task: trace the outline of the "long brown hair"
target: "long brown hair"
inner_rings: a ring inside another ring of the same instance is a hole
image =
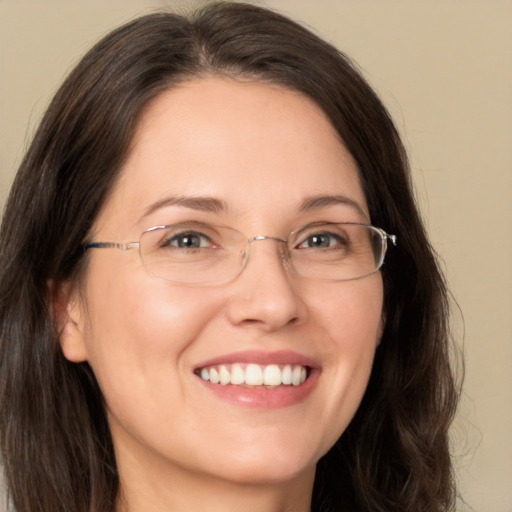
[[[48,281],[77,283],[87,262],[81,245],[112,186],[127,154],[134,128],[143,109],[154,96],[178,83],[201,75],[220,74],[278,83],[311,97],[324,111],[357,162],[373,223],[399,236],[399,246],[389,253],[383,269],[386,324],[367,391],[354,419],[333,448],[318,463],[313,500],[314,511],[453,511],[455,493],[447,436],[457,401],[457,389],[450,363],[446,287],[414,202],[407,160],[400,138],[384,106],[346,56],[296,23],[269,10],[245,4],[220,3],[206,7],[189,18],[169,13],[152,14],[135,20],[105,36],[77,65],[55,96],[20,167],[5,209],[0,236],[0,441],[9,495],[18,512],[113,512],[119,493],[119,477],[101,393],[88,363],[70,364],[61,354],[58,332],[51,315]]]

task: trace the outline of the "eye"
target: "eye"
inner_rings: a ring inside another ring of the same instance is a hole
[[[329,248],[337,247],[342,245],[346,245],[346,242],[339,234],[324,232],[322,233],[317,233],[309,234],[301,243],[297,245],[297,248],[302,249]]]
[[[203,233],[191,231],[187,231],[171,235],[162,240],[161,245],[163,247],[174,247],[182,249],[197,249],[214,247],[215,245],[209,237]]]

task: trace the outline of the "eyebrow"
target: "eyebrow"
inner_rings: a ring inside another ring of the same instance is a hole
[[[299,204],[299,211],[303,212],[312,211],[335,205],[346,205],[355,209],[363,218],[368,219],[368,214],[359,203],[354,200],[342,195],[320,195],[307,198]]]
[[[171,196],[173,197],[168,197],[155,202],[148,206],[145,210],[139,221],[150,215],[161,208],[172,206],[180,206],[196,210],[216,213],[228,210],[226,201],[212,197],[194,196]]]
[[[226,202],[218,198],[202,196],[172,196],[157,201],[148,206],[139,220],[139,222],[159,209],[171,206],[180,206],[200,211],[216,213],[227,211],[229,209]],[[313,211],[335,205],[346,205],[351,207],[357,211],[363,218],[368,219],[366,211],[355,201],[343,195],[319,195],[304,199],[299,205],[298,212],[304,212]]]

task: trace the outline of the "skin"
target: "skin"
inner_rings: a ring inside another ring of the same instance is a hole
[[[204,287],[176,285],[147,274],[135,250],[92,250],[83,291],[69,296],[61,343],[64,354],[71,362],[89,361],[105,397],[120,473],[122,494],[117,511],[304,511],[309,510],[316,463],[345,429],[357,409],[369,378],[374,354],[382,329],[382,280],[379,272],[362,279],[336,283],[300,278],[286,271],[273,241],[252,243],[249,263],[236,279],[221,285]],[[368,209],[354,160],[333,130],[324,113],[308,98],[284,88],[261,83],[212,77],[197,79],[161,94],[148,106],[139,123],[124,170],[94,224],[93,240],[127,242],[138,240],[142,231],[156,225],[193,219],[231,226],[251,237],[257,235],[284,237],[292,230],[310,222],[329,220],[370,223]],[[248,408],[216,396],[193,372],[201,362],[247,349],[266,354],[287,349],[312,359],[318,370],[318,379],[310,394],[297,404],[274,409]],[[146,214],[151,205],[174,196],[208,196],[224,201],[228,208],[215,213],[177,205],[161,206]],[[307,198],[332,194],[345,196],[357,205],[329,204],[304,212],[298,206]]]

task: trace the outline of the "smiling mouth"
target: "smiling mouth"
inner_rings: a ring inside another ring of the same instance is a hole
[[[247,387],[258,387],[299,386],[305,382],[308,378],[310,373],[310,368],[306,366],[295,364],[278,365],[278,364],[261,365],[253,363],[248,364],[234,363],[209,366],[197,369],[194,373],[203,380],[213,384],[226,385],[233,385]]]

